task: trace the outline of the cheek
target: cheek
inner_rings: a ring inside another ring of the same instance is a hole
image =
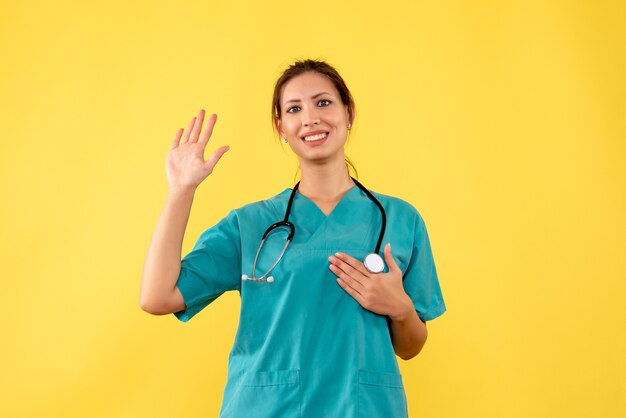
[[[348,119],[342,114],[337,114],[330,116],[328,120],[336,127],[339,128],[340,126],[347,125],[348,121]]]
[[[293,121],[285,121],[282,126],[283,131],[287,134],[291,136],[291,135],[295,135],[298,133],[298,129],[296,125]]]

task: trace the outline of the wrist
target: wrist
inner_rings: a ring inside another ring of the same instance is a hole
[[[178,185],[169,188],[168,195],[172,196],[187,195],[194,195],[197,187],[196,186],[186,185]]]
[[[406,299],[401,305],[396,313],[392,315],[389,315],[391,320],[395,322],[404,322],[412,316],[416,314],[412,301],[407,295]]]

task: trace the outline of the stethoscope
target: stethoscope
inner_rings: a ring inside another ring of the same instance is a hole
[[[263,235],[253,263],[251,278],[244,274],[242,276],[242,280],[274,283],[274,276],[268,276],[282,258],[295,233],[295,225],[288,221],[294,197],[299,186],[299,181],[294,187],[290,195],[287,207],[283,221],[276,222],[269,227]],[[258,258],[267,236],[275,229],[284,226],[288,227],[290,231],[288,235],[287,240],[279,256],[267,271],[261,276],[256,279],[255,274],[256,266]],[[386,227],[386,213],[381,203],[361,184],[355,179],[351,177],[355,184],[367,195],[370,200],[376,204],[380,211],[382,216],[381,228],[375,251],[367,255],[364,259],[364,265],[367,270],[372,273],[380,273],[386,268],[383,260],[379,253],[380,248]]]

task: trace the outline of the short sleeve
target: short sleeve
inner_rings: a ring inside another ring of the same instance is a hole
[[[190,253],[181,260],[181,270],[176,284],[182,295],[187,308],[174,314],[180,321],[186,322],[226,291],[239,289],[240,283],[241,258],[239,226],[236,213],[232,211],[214,226],[201,234]]]
[[[443,314],[446,310],[445,304],[441,290],[428,235],[425,224],[418,212],[415,224],[414,237],[414,243],[411,258],[405,273],[403,281],[405,290],[412,300],[419,317],[423,321],[429,321]]]

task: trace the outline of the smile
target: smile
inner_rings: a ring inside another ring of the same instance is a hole
[[[326,138],[328,134],[329,133],[323,133],[319,134],[310,136],[305,136],[303,139],[304,141],[309,142],[321,140]]]

